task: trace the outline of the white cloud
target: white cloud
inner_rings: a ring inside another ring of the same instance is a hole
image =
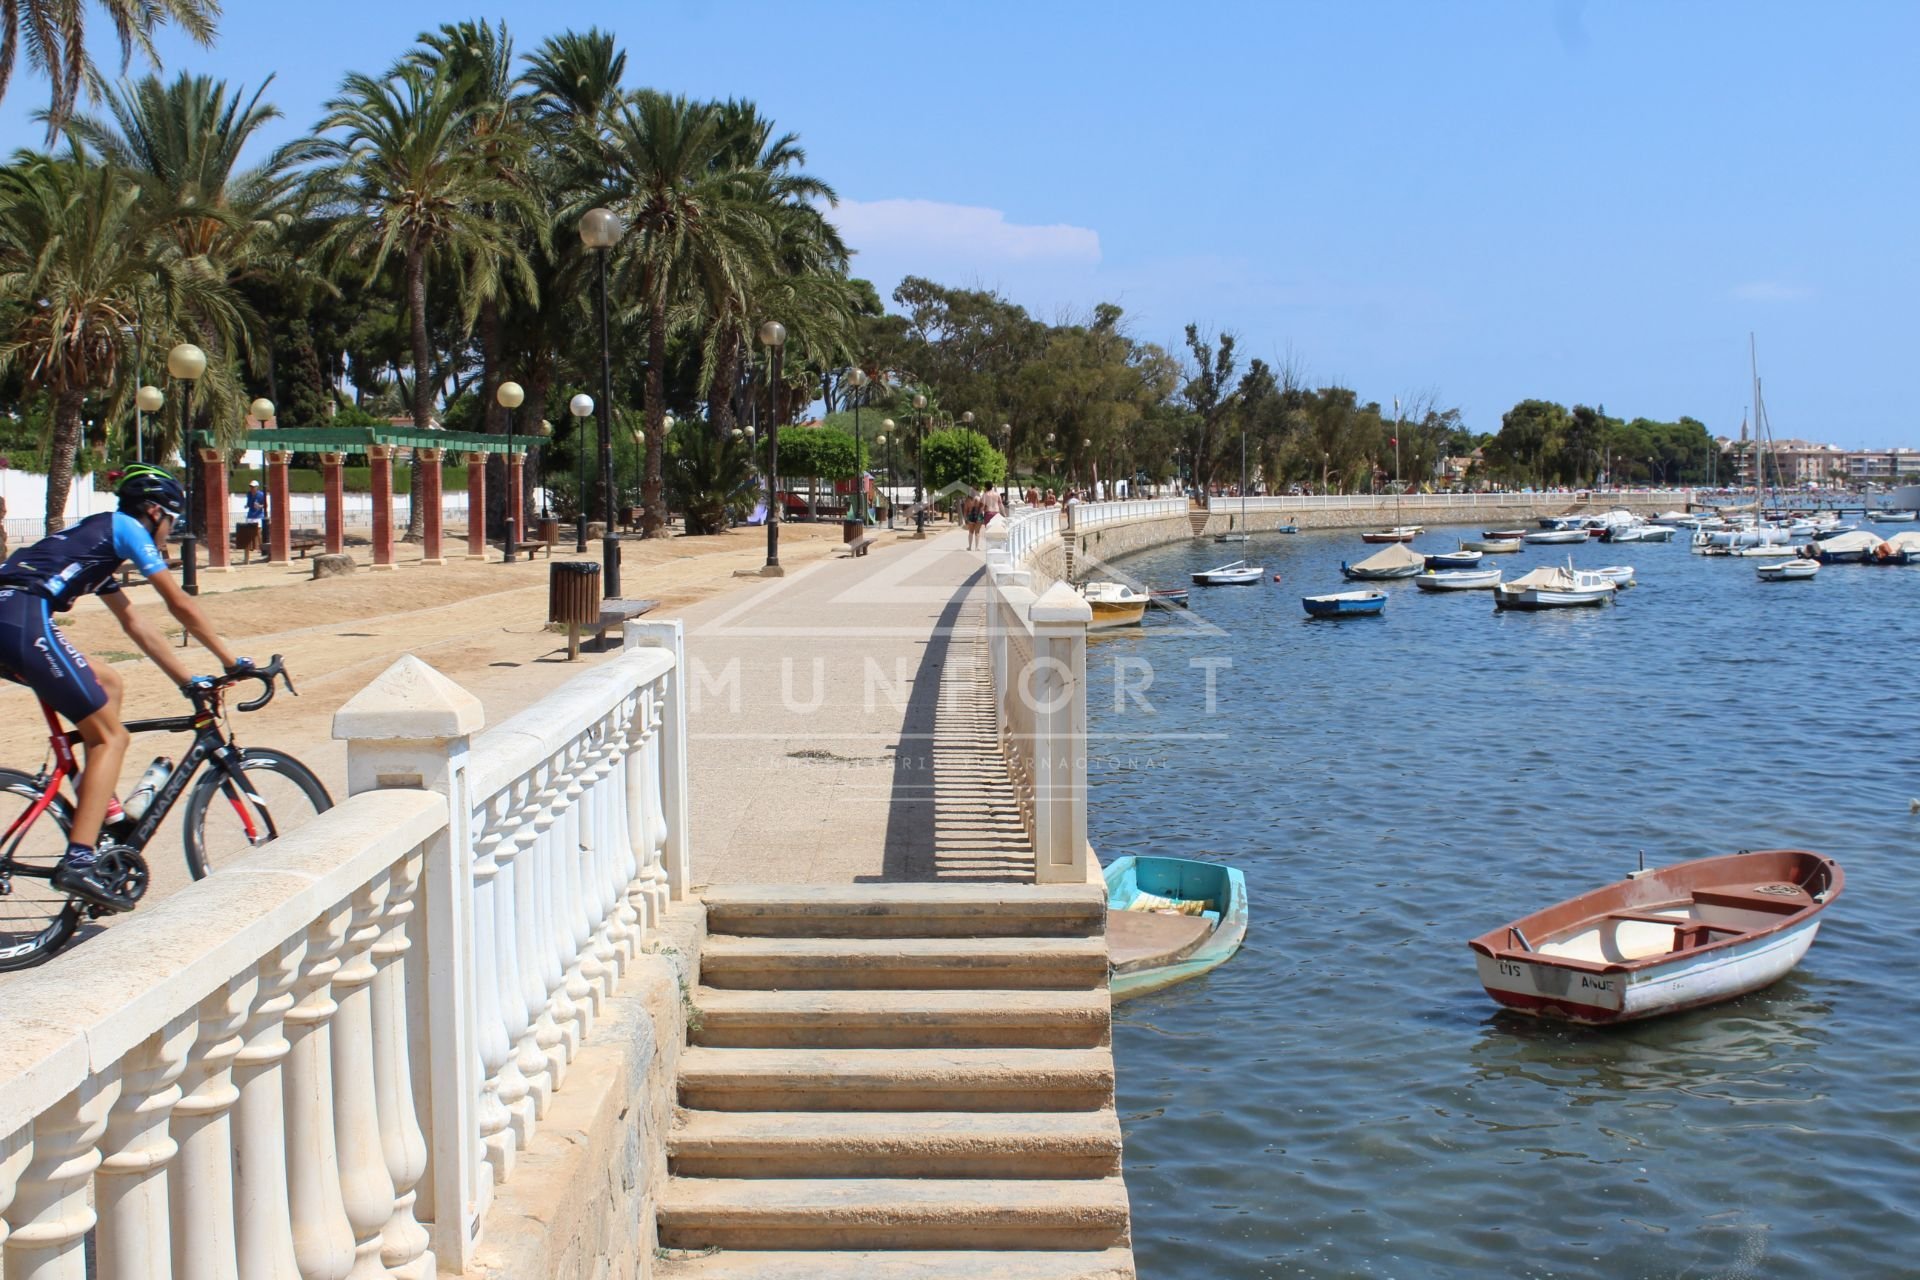
[[[1804,300],[1812,296],[1812,290],[1804,287],[1790,285],[1776,281],[1761,280],[1748,282],[1735,286],[1730,294],[1735,300],[1757,302],[1787,302]]]
[[[874,201],[843,200],[827,213],[852,249],[868,257],[916,259],[948,265],[963,263],[978,270],[1011,265],[1095,265],[1102,259],[1098,232],[1069,224],[1025,225],[1010,222],[1001,210],[915,199],[886,199]]]

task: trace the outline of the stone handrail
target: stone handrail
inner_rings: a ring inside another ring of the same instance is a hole
[[[1009,561],[1016,566],[1029,563],[1042,547],[1065,532],[1080,533],[1107,526],[1139,520],[1163,519],[1187,515],[1190,508],[1184,497],[1149,499],[1128,499],[1029,509],[1005,522],[1004,531],[988,526],[987,541],[990,548],[1006,550]]]
[[[152,906],[0,992],[0,1238],[7,1280],[428,1277],[467,1266],[495,1185],[509,1178],[590,1027],[689,874],[682,643],[679,623],[627,623],[627,649],[486,734],[477,700],[415,658],[404,658],[336,713],[334,734],[348,741],[349,798],[272,845]]]
[[[1603,506],[1610,500],[1692,502],[1695,491],[1686,489],[1621,491],[1578,491],[1561,494],[1542,492],[1473,492],[1393,495],[1383,494],[1284,495],[1247,496],[1244,509],[1250,511],[1300,510],[1381,510],[1399,506],[1410,509],[1532,505],[1563,500],[1569,505]],[[1214,496],[1209,499],[1208,511],[1231,514],[1239,512],[1243,500],[1238,497]]]
[[[1079,594],[1059,582],[1037,597],[1030,588],[1028,571],[1007,566],[996,556],[990,558],[986,613],[996,729],[1023,823],[1035,851],[1035,878],[1037,883],[1084,883],[1088,877],[1087,792],[1086,638],[1092,610]]]

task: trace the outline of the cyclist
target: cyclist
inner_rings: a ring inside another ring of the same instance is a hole
[[[130,738],[120,719],[123,681],[113,669],[91,663],[52,622],[52,613],[68,610],[76,599],[89,593],[100,595],[128,637],[192,699],[212,689],[212,678],[192,676],[160,633],[139,617],[113,576],[127,560],[144,574],[179,623],[234,675],[252,664],[235,656],[173,576],[159,549],[187,508],[184,489],[170,474],[154,466],[130,467],[117,490],[118,511],[98,513],[13,554],[0,568],[0,674],[29,688],[77,728],[87,749],[66,851],[51,878],[53,887],[105,909],[123,912],[135,904],[100,867],[101,856],[115,850],[111,829],[101,838]]]

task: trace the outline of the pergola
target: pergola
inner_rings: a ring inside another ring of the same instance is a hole
[[[195,439],[204,505],[209,568],[230,569],[228,460],[234,447],[262,450],[267,463],[267,495],[270,535],[267,559],[283,564],[292,558],[289,466],[295,450],[319,454],[324,478],[324,542],[327,553],[341,553],[344,540],[344,464],[347,454],[366,454],[371,467],[373,569],[393,569],[393,459],[396,448],[412,448],[415,467],[422,468],[424,564],[442,564],[442,463],[449,452],[461,455],[468,467],[469,520],[466,559],[485,559],[486,454],[507,454],[509,506],[514,528],[524,529],[524,467],[527,450],[541,442],[539,436],[514,436],[395,427],[260,428],[248,431],[239,445],[216,446],[205,432]]]

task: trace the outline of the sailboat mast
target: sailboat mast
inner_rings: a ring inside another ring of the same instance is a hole
[[[1243,417],[1241,437],[1242,453],[1241,482],[1241,528],[1243,532],[1247,532],[1246,513],[1246,502],[1248,482],[1247,463],[1247,442],[1245,421]]]
[[[1760,393],[1760,382],[1757,371],[1757,348],[1754,334],[1750,330],[1750,368],[1753,387],[1753,423],[1756,493],[1756,522],[1763,525],[1765,521],[1765,453],[1762,411]]]

